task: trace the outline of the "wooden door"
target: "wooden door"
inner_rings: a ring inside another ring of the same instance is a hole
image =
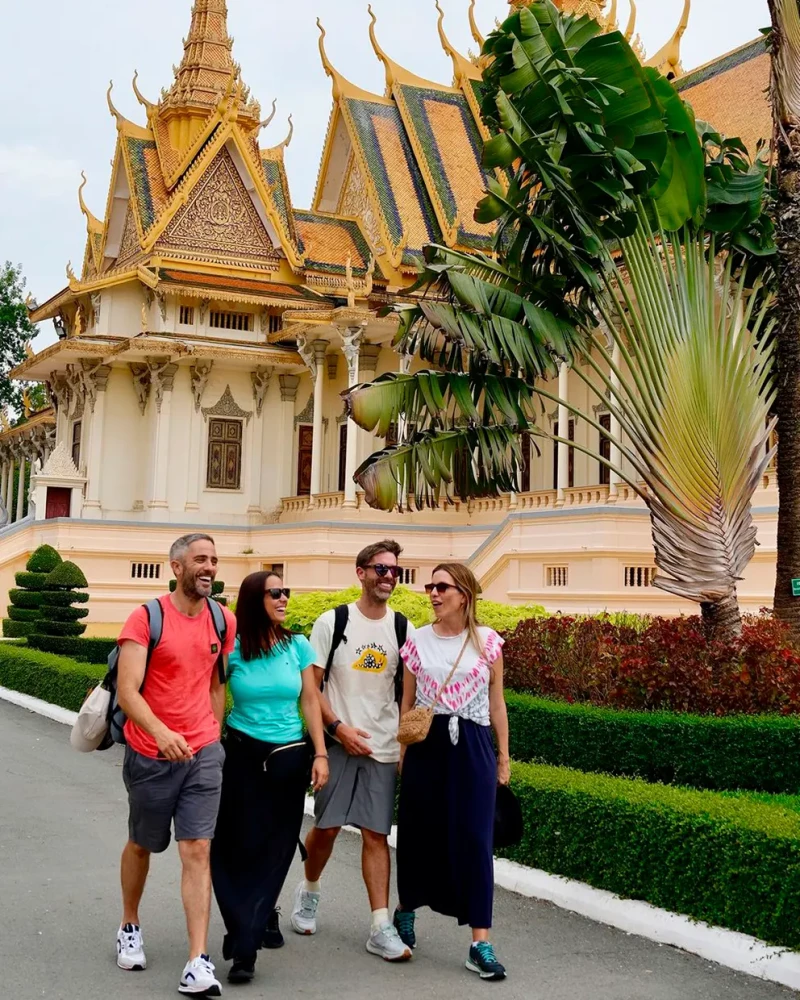
[[[338,492],[344,492],[346,488],[347,445],[347,439],[348,423],[347,421],[340,425],[339,436],[339,457],[338,480]]]
[[[45,519],[66,518],[70,517],[71,511],[71,495],[72,491],[70,488],[56,487],[47,487],[47,494]]]
[[[300,425],[298,429],[298,457],[297,496],[310,495],[311,489],[311,474],[313,443],[313,425]]]

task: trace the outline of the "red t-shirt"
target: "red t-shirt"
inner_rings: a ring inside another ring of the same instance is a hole
[[[196,617],[186,616],[175,607],[170,596],[159,598],[164,615],[162,636],[152,655],[146,674],[142,695],[157,718],[171,730],[182,735],[195,753],[220,738],[220,728],[211,706],[210,691],[212,678],[219,656],[219,641],[208,606]],[[146,610],[142,605],[130,615],[118,639],[119,644],[129,640],[147,648],[150,637],[149,622]],[[158,748],[154,739],[129,719],[124,730],[127,743],[137,752],[147,757],[158,758]],[[229,610],[223,608],[228,624],[223,653],[229,654],[234,648],[236,636],[236,619]]]

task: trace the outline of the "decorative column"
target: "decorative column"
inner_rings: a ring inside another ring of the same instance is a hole
[[[565,501],[565,491],[569,484],[569,446],[566,440],[557,442],[557,493],[556,506],[563,506]],[[569,367],[565,362],[559,366],[559,399],[565,401],[558,404],[558,423],[559,437],[567,439],[569,430],[569,410],[565,403],[568,399],[568,381]]]
[[[316,340],[310,346],[304,336],[299,336],[298,341],[298,349],[311,374],[313,384],[314,406],[312,452],[311,481],[310,495],[312,504],[321,492],[323,415],[324,365],[328,342],[323,340]]]
[[[246,494],[249,498],[248,513],[250,520],[255,523],[259,523],[262,515],[262,495],[263,441],[264,424],[262,414],[267,393],[273,372],[272,368],[259,366],[250,373],[256,410],[256,417],[251,430],[251,450],[246,472],[247,481]]]
[[[165,358],[147,358],[151,382],[155,392],[156,414],[154,423],[152,479],[150,497],[147,503],[147,508],[155,512],[168,509],[167,491],[168,487],[169,451],[172,394],[177,366]],[[154,513],[153,518],[159,517]]]
[[[0,499],[4,506],[7,493],[9,470],[9,459],[4,456],[2,464],[2,470],[0,473]]]
[[[26,458],[23,452],[20,457],[18,485],[16,503],[16,512],[15,521],[19,521],[23,519],[24,515],[24,500],[25,488],[26,466]]]
[[[344,507],[353,508],[357,507],[356,498],[356,484],[353,477],[357,466],[358,427],[352,419],[348,418],[346,441],[344,497]],[[359,354],[364,329],[359,325],[342,328],[340,332],[343,340],[343,352],[346,360],[348,371],[348,388],[352,388],[359,382]]]
[[[8,477],[6,485],[5,502],[5,507],[8,514],[9,524],[15,520],[15,513],[13,504],[14,498],[15,457],[12,451],[9,457],[8,472]]]
[[[621,481],[616,471],[610,470],[609,479],[609,503],[615,503],[619,495],[619,485]],[[619,376],[612,370],[610,377],[612,386],[611,401],[614,406],[619,407],[618,393],[620,384]],[[616,468],[621,468],[622,455],[620,447],[612,442],[610,448],[610,461]],[[610,425],[611,435],[620,441],[621,430],[620,423],[612,411]],[[621,362],[621,349],[615,342],[612,351],[612,360],[615,367],[619,369]]]
[[[86,495],[83,506],[83,516],[90,518],[100,518],[101,502],[100,496],[106,391],[111,368],[105,365],[94,365],[90,362],[82,361],[85,377],[86,399],[91,413],[89,432],[89,439],[85,464],[87,480]]]
[[[213,361],[198,359],[190,369],[193,404],[193,409],[190,413],[189,427],[187,483],[185,507],[187,512],[199,510],[200,466],[202,451],[202,441],[201,436],[203,425],[201,410],[204,393],[208,383],[213,366]]]
[[[278,500],[294,495],[295,489],[292,483],[292,475],[295,437],[294,432],[294,412],[300,381],[300,376],[287,374],[280,374],[279,382],[281,401],[279,422],[276,431],[277,439],[282,442],[282,449],[279,460],[278,483]]]

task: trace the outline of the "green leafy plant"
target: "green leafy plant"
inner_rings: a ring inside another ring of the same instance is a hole
[[[392,423],[415,427],[413,435],[368,459],[355,474],[372,506],[388,509],[408,495],[420,506],[439,503],[442,495],[474,496],[516,490],[521,465],[520,432],[549,437],[536,422],[542,403],[563,405],[611,443],[613,460],[561,438],[555,439],[593,456],[631,486],[649,506],[658,573],[654,585],[700,604],[710,630],[729,638],[741,628],[735,587],[755,548],[750,498],[771,455],[765,446],[773,391],[769,269],[758,262],[774,253],[771,226],[764,222],[765,172],[731,143],[717,156],[707,128],[698,133],[693,114],[666,79],[642,65],[619,32],[602,35],[596,21],[562,15],[549,0],[514,12],[486,41],[484,119],[496,134],[485,146],[484,165],[514,173],[508,185],[493,179],[475,218],[499,225],[495,257],[427,247],[419,302],[395,307],[402,319],[396,345],[437,368],[410,374],[388,374],[344,394],[350,414],[359,425],[381,436]],[[550,391],[542,380],[577,358],[574,374],[612,412],[612,428]]]
[[[97,665],[79,663],[75,659],[23,646],[15,646],[3,642],[0,646],[0,685],[33,696],[51,704],[58,705],[73,711],[78,711],[89,692],[105,674],[105,658]]]
[[[37,636],[56,638],[77,638],[85,632],[86,625],[80,620],[88,615],[88,609],[73,609],[73,605],[85,603],[86,594],[79,589],[88,586],[86,578],[82,571],[74,562],[62,561],[57,564],[45,578],[39,619],[30,633],[29,640]]]

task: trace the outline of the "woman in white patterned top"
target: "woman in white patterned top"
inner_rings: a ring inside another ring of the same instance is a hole
[[[414,912],[423,905],[472,927],[472,944],[466,966],[486,980],[504,979],[506,973],[489,942],[494,891],[493,844],[496,787],[509,781],[508,721],[503,692],[502,638],[491,629],[477,625],[476,610],[479,586],[471,570],[458,563],[443,563],[436,568],[427,588],[436,617],[435,624],[417,630],[400,651],[405,667],[402,715],[415,707],[431,707],[455,666],[456,670],[437,701],[432,727],[425,741],[408,746],[403,757],[398,823],[397,869],[400,905],[395,913],[395,925],[406,944],[415,947]],[[496,739],[497,753],[492,739],[492,728]]]

